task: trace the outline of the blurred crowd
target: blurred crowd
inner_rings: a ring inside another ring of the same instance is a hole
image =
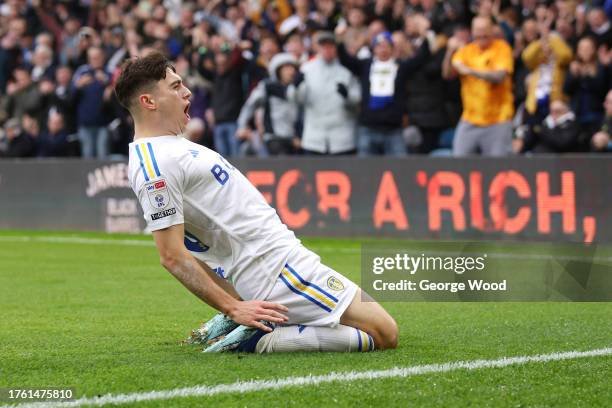
[[[130,116],[117,101],[112,88],[125,60],[157,49],[167,55],[193,94],[189,122],[184,137],[230,156],[311,155],[394,155],[419,154],[463,156],[612,151],[612,0],[575,1],[571,0],[257,0],[9,0],[0,2],[0,157],[62,157],[109,158],[125,156],[134,133]]]

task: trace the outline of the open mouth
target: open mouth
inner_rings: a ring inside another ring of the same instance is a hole
[[[190,103],[188,103],[184,110],[185,115],[188,121],[190,118],[189,112],[190,104]]]

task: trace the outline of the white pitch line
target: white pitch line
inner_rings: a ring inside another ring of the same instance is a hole
[[[0,242],[52,243],[63,244],[106,245],[117,245],[147,247],[155,247],[154,241],[137,240],[133,239],[105,239],[78,237],[49,236],[0,236]],[[612,263],[612,257],[557,255],[533,254],[523,254],[519,255],[501,252],[486,252],[488,257],[501,259],[526,260],[542,260],[590,262]],[[319,246],[312,244],[308,246],[317,251],[324,252],[346,253],[355,254],[362,252],[360,248],[341,248],[325,246]],[[478,253],[455,251],[434,251],[422,249],[414,252],[425,253],[432,256],[451,256],[455,255],[472,256],[482,256],[482,253]]]
[[[463,361],[407,367],[397,367],[385,370],[367,371],[334,372],[324,375],[280,378],[269,380],[262,380],[240,381],[228,384],[204,385],[166,390],[126,394],[110,394],[90,398],[84,397],[74,401],[62,402],[51,402],[31,403],[6,406],[1,408],[55,408],[89,406],[103,406],[109,404],[125,404],[145,401],[164,400],[186,397],[200,397],[234,393],[245,393],[299,386],[313,386],[335,382],[346,382],[390,378],[405,378],[413,376],[437,373],[443,373],[460,370],[474,370],[486,368],[499,368],[530,363],[540,363],[581,358],[612,355],[612,348],[604,348],[587,351],[577,351],[561,352],[528,356],[504,357],[493,360],[485,360]]]
[[[94,245],[115,245],[138,246],[152,247],[155,246],[154,242],[141,240],[127,239],[100,239],[94,238],[74,237],[48,236],[0,236],[0,242],[16,242],[39,243],[77,244]]]

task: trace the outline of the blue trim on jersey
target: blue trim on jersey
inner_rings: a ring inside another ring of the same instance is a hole
[[[338,303],[338,299],[325,291],[315,284],[310,282],[305,281],[296,271],[287,264],[285,264],[285,266],[289,272],[293,274],[303,285],[310,287],[317,290],[322,294],[326,296],[333,301],[337,303]]]
[[[160,171],[156,162],[156,160],[153,151],[152,146],[150,142],[148,142],[147,145],[151,158],[157,177],[160,177],[161,175]]]
[[[304,293],[300,291],[291,285],[289,281],[281,274],[280,276],[279,276],[289,289],[295,293],[304,297],[323,309],[328,312],[332,312],[332,309],[321,303],[307,294]]]
[[[374,348],[374,343],[372,338],[369,334],[368,337],[368,351],[372,351]]]
[[[144,176],[145,180],[145,181],[149,181],[149,178],[145,169],[143,157],[140,151],[139,147],[136,143],[135,148],[140,161],[140,166]]]
[[[362,348],[362,343],[361,334],[359,329],[356,329],[358,337],[358,351],[363,351]]]

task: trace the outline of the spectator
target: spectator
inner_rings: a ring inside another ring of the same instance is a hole
[[[4,151],[0,151],[0,157],[13,158],[20,158],[33,157],[36,152],[36,147],[32,138],[23,131],[17,118],[12,118],[7,121],[4,126],[5,134],[7,141],[7,149]]]
[[[604,104],[605,113],[605,117],[598,131],[591,137],[591,147],[593,151],[600,152],[612,152],[612,141],[611,137],[612,133],[612,90],[609,90],[606,96]]]
[[[214,54],[212,62],[207,54],[204,58],[208,58],[208,64],[204,60],[200,67],[202,74],[213,83],[212,92],[212,116],[210,121],[214,127],[213,132],[215,149],[221,154],[229,157],[238,155],[239,149],[239,141],[236,136],[237,128],[237,121],[244,99],[244,90],[242,80],[245,64],[240,48],[234,48],[225,41]]]
[[[32,81],[30,73],[25,67],[19,67],[14,70],[13,75],[14,80],[9,82],[7,89],[7,97],[5,101],[4,111],[7,118],[17,118],[19,121],[25,112],[39,112],[42,106],[41,101],[41,95],[37,85]]]
[[[588,18],[588,27],[586,35],[594,37],[597,47],[602,46],[610,48],[612,41],[612,26],[605,12],[602,8],[593,8],[588,13],[587,20]]]
[[[421,143],[417,147],[416,152],[426,154],[438,148],[439,137],[441,132],[451,126],[445,105],[446,101],[446,91],[448,84],[442,77],[442,64],[446,49],[436,45],[436,49],[432,50],[432,55],[424,65],[418,68],[406,84],[406,109],[409,124],[417,127],[422,137]],[[418,23],[414,22],[408,27],[416,27]],[[413,19],[422,17],[415,15]]]
[[[188,123],[186,127],[184,137],[190,141],[199,144],[203,144],[204,140],[205,130],[206,130],[204,121],[200,118],[194,117]]]
[[[292,54],[293,56],[300,65],[308,61],[309,57],[308,53],[304,44],[304,39],[302,35],[296,33],[289,36],[286,42],[284,47],[286,52]]]
[[[398,61],[393,57],[394,49],[390,32],[383,32],[375,36],[372,45],[374,52],[374,58],[360,59],[348,54],[342,44],[339,47],[339,55],[341,63],[360,79],[362,96],[357,145],[359,156],[365,156],[375,154],[402,156],[406,154],[406,148],[402,134],[403,115],[405,110],[405,87],[407,78],[423,65],[427,60],[430,54],[428,44],[424,37],[428,29],[428,25],[423,25],[417,28],[419,48],[414,57],[404,60]],[[344,34],[345,26],[337,30],[340,35]]]
[[[596,127],[600,124],[603,117],[603,110],[602,106],[608,87],[607,68],[598,62],[595,40],[589,36],[579,40],[576,58],[571,64],[564,86],[564,90],[571,98],[571,105],[574,112],[576,113],[578,122],[584,131],[590,134],[594,133]]]
[[[550,105],[550,113],[542,122],[540,126],[536,126],[529,132],[524,143],[523,151],[530,151],[534,153],[563,153],[576,152],[582,149],[580,138],[580,129],[576,121],[576,117],[565,102],[558,100],[553,100]]]
[[[278,42],[276,38],[268,35],[261,39],[259,47],[259,55],[251,61],[248,68],[249,74],[249,90],[254,89],[258,82],[268,77],[268,67],[271,60],[275,55],[279,53],[280,49]],[[293,36],[301,37],[298,33]]]
[[[267,151],[270,155],[280,155],[295,154],[300,142],[296,130],[296,124],[298,117],[297,106],[293,103],[288,101],[286,95],[286,87],[293,82],[297,69],[297,62],[291,54],[282,53],[276,55],[269,64],[269,78],[260,82],[250,95],[242,109],[239,116],[237,137],[243,140],[250,139],[251,133],[247,123],[253,119],[256,109],[263,108],[264,126],[262,138],[266,145]]]
[[[303,34],[311,33],[321,28],[317,21],[317,16],[316,12],[310,10],[310,0],[295,0],[293,4],[294,5],[295,13],[284,20],[280,26],[278,31],[280,35],[285,37],[295,32]]]
[[[466,45],[450,39],[443,65],[443,73],[446,78],[452,78],[457,72],[460,76],[463,112],[461,120],[456,130],[453,146],[453,155],[464,156],[478,152],[490,156],[503,156],[511,153],[512,133],[512,120],[514,112],[512,89],[513,58],[510,46],[503,40],[493,38],[493,26],[490,18],[476,17],[472,22],[472,42]]]
[[[50,111],[57,111],[62,114],[67,132],[70,134],[76,133],[74,109],[71,90],[72,72],[69,67],[59,67],[55,72],[55,82],[53,78],[44,78],[39,82],[38,87],[41,97],[41,107],[37,117],[41,126],[44,126],[47,122]]]
[[[34,82],[39,82],[42,78],[53,79],[55,74],[55,68],[53,64],[53,52],[51,48],[46,45],[40,44],[42,45],[37,45],[32,57],[32,62],[31,77]]]
[[[315,154],[351,154],[355,152],[356,110],[360,100],[359,84],[348,69],[340,65],[337,56],[337,49],[334,36],[331,32],[318,32],[317,37],[318,51],[316,57],[302,67],[303,77],[300,76],[295,86],[290,87],[288,92],[289,98],[304,107],[304,128],[302,138],[302,147],[306,153]]]
[[[76,118],[79,140],[81,144],[81,155],[85,158],[103,158],[108,156],[109,150],[109,133],[107,127],[108,121],[105,114],[105,101],[104,97],[105,89],[110,86],[110,76],[104,69],[105,57],[102,49],[98,47],[88,49],[88,64],[80,66],[75,72],[73,79],[73,92],[75,103],[77,107],[77,114]]]
[[[344,46],[351,55],[357,55],[361,48],[367,45],[368,41],[368,35],[367,18],[364,8],[354,7],[349,10],[345,22],[342,22],[343,25],[347,25],[347,29],[343,39]]]
[[[22,59],[21,51],[19,45],[19,34],[15,31],[10,29],[10,26],[8,32],[0,39],[0,94],[5,93],[6,91],[6,87],[13,73],[15,68],[17,68]]]
[[[531,72],[528,78],[528,88],[526,102],[526,111],[532,119],[532,123],[539,123],[547,116],[551,100],[561,100],[566,98],[562,91],[567,67],[572,59],[572,50],[558,35],[549,31],[549,22],[539,24],[540,38],[529,45],[522,53],[522,58],[526,66]]]
[[[49,113],[46,126],[46,130],[42,133],[38,139],[38,157],[63,157],[68,155],[68,145],[67,140],[68,134],[66,131],[62,114],[54,110]]]

